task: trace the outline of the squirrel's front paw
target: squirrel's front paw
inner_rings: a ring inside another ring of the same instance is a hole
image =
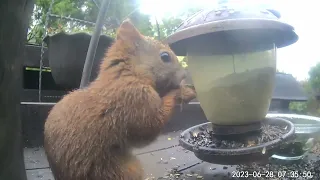
[[[182,103],[188,103],[195,98],[196,98],[196,92],[194,86],[186,85],[182,85],[180,89],[180,97],[178,97]]]
[[[192,99],[196,98],[196,92],[194,87],[189,85],[180,85],[182,86],[178,89],[175,89],[171,91],[166,95],[169,96],[174,96],[176,100],[176,104],[180,104],[182,103],[186,104],[190,102]]]

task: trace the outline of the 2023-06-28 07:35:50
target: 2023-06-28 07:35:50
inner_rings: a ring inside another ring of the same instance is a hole
[[[244,178],[255,177],[260,178],[258,177],[273,178],[300,178],[309,179],[313,178],[312,172],[310,171],[301,171],[303,172],[297,171],[264,171],[266,172],[255,171],[251,172],[247,171],[233,171],[231,175],[232,177],[239,178]]]

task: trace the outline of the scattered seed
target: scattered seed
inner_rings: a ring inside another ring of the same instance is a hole
[[[193,132],[193,137],[197,137],[198,134],[195,132]]]
[[[251,140],[250,141],[249,140],[247,144],[249,145],[247,147],[255,146],[255,142]]]
[[[179,167],[178,164],[176,167],[175,165],[172,169],[172,170],[177,171]]]

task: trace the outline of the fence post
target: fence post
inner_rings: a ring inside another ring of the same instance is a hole
[[[33,10],[34,0],[3,0],[0,4],[0,180],[26,180],[26,174],[23,155],[22,136],[22,131],[20,115],[20,96],[22,89],[22,80],[23,58],[27,34],[27,30],[32,11]]]

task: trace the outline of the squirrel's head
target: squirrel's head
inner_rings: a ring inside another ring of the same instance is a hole
[[[161,42],[148,37],[143,36],[140,33],[128,19],[122,23],[117,32],[116,40],[113,46],[109,49],[108,53],[109,65],[118,65],[123,64],[127,70],[131,72],[138,77],[151,79],[155,88],[161,97],[166,93],[171,90],[179,87],[181,83],[186,77],[186,72],[179,62],[176,56],[173,52],[168,45]]]

